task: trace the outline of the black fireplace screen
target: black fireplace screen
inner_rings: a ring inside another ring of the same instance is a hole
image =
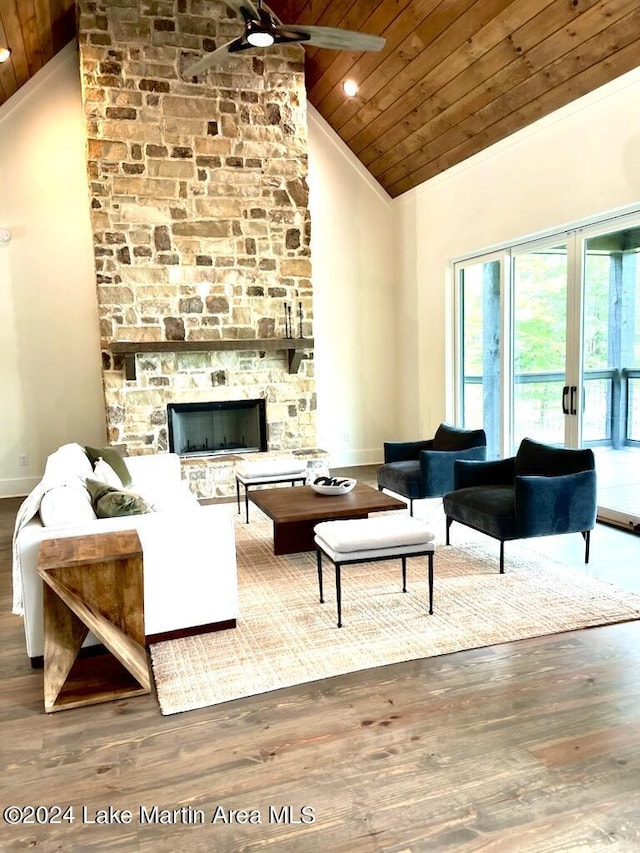
[[[168,404],[169,450],[182,456],[197,455],[223,455],[240,451],[245,452],[267,451],[266,432],[266,412],[264,399],[202,403]]]

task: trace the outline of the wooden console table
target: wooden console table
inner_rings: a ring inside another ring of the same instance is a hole
[[[150,693],[151,683],[145,647],[142,547],[135,530],[44,540],[40,545],[37,570],[44,582],[44,695],[45,711],[50,712]],[[111,654],[77,659],[89,629]]]

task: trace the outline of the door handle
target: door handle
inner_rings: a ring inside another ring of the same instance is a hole
[[[575,405],[576,399],[577,390],[577,386],[573,385],[575,386],[571,386],[570,395],[570,414],[575,415],[577,414]]]
[[[567,399],[569,394],[569,385],[564,385],[562,393],[562,411],[565,415],[569,414],[567,403]]]

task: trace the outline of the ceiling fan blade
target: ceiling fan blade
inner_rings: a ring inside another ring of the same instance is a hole
[[[292,41],[296,40],[319,47],[337,50],[366,51],[378,51],[382,50],[387,40],[381,37],[349,30],[330,27],[316,26],[301,26],[295,25],[284,28],[281,32],[284,41]],[[298,36],[292,39],[288,36]]]
[[[259,12],[257,6],[250,0],[223,0],[223,2],[245,21],[259,19]]]
[[[211,68],[222,64],[228,59],[230,55],[239,51],[244,50],[251,46],[246,43],[243,37],[240,37],[224,44],[215,50],[206,54],[192,65],[186,68],[182,74],[183,78],[188,78],[200,76],[206,71]]]

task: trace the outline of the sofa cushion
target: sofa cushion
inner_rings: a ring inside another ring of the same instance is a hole
[[[39,511],[40,519],[44,526],[75,525],[95,520],[96,516],[89,493],[86,488],[79,484],[77,486],[69,484],[55,487],[47,491],[41,499]]]
[[[118,489],[101,482],[88,478],[87,487],[97,518],[104,518],[137,515],[152,512],[153,508],[143,497],[125,489]]]
[[[127,487],[131,485],[132,479],[131,475],[124,459],[118,449],[109,447],[103,448],[87,447],[84,448],[93,467],[102,458],[115,472],[119,478],[123,486]]]

